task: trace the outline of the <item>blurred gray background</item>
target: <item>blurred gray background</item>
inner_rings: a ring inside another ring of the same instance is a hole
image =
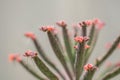
[[[24,37],[24,33],[28,31],[30,31],[35,32],[43,46],[49,56],[54,60],[55,55],[50,55],[53,53],[49,45],[49,43],[46,35],[38,30],[39,27],[43,25],[54,25],[56,21],[61,20],[65,20],[67,23],[72,24],[73,22],[77,22],[82,21],[88,19],[99,18],[106,23],[106,25],[102,30],[97,45],[95,49],[94,54],[91,58],[92,58],[90,62],[93,63],[96,56],[98,56],[103,55],[106,50],[104,48],[105,43],[113,41],[120,33],[120,0],[0,0],[0,80],[36,80],[34,77],[29,74],[18,64],[13,64],[8,62],[8,54],[11,53],[18,53],[22,54],[28,49],[30,49],[35,50],[31,40],[28,39]],[[120,60],[120,50],[117,49],[112,56],[107,60],[114,62]],[[114,80],[118,80],[119,76],[114,79]]]

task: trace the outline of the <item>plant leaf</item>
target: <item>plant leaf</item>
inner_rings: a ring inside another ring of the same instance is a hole
[[[63,75],[58,69],[51,61],[51,60],[47,58],[44,51],[41,46],[36,39],[33,41],[36,48],[40,55],[47,64],[51,67],[64,79],[65,79]]]
[[[77,54],[76,59],[75,67],[76,71],[75,69],[76,73],[76,80],[80,80],[79,79],[81,76],[83,69],[85,56],[84,52],[85,48],[84,50],[85,42],[84,40],[83,42],[78,44],[78,49],[76,53]],[[85,37],[87,32],[86,30],[86,26],[82,26],[82,36]]]
[[[66,60],[65,62],[65,57],[64,57],[61,49],[60,48],[56,38],[55,37],[52,33],[53,32],[47,32],[49,40],[53,50],[55,53],[55,54],[60,61],[63,66],[65,69],[70,79],[72,80],[72,77],[68,68],[67,65]]]
[[[120,75],[120,67],[117,68],[110,72],[105,75],[102,79],[103,80],[108,80],[118,75],[119,73]]]
[[[68,34],[68,29],[67,31],[66,27],[62,27],[63,36],[64,40],[64,43],[66,48],[67,54],[69,58],[72,68],[73,70],[74,64],[74,59],[73,56],[74,58],[72,51],[72,47],[70,38]]]
[[[36,57],[33,57],[33,59],[37,66],[40,71],[44,74],[51,80],[58,80],[57,76],[52,73],[49,69],[42,61],[38,56],[34,56]]]
[[[40,80],[48,80],[44,78],[37,74],[34,70],[29,67],[31,66],[26,65],[25,62],[21,61],[20,63],[28,72],[32,74],[32,75]]]

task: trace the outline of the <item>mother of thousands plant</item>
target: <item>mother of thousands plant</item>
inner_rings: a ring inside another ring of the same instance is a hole
[[[62,33],[64,41],[64,46],[61,42],[58,35],[57,30],[55,27],[51,26],[44,26],[40,27],[40,31],[42,31],[46,33],[48,37],[50,44],[57,58],[63,67],[67,75],[68,76],[63,75],[61,71],[56,66],[52,61],[52,60],[48,58],[48,57],[45,53],[42,47],[38,41],[34,33],[30,32],[25,33],[25,36],[31,39],[34,44],[36,48],[37,52],[31,51],[32,50],[28,50],[22,55],[25,57],[29,57],[33,60],[37,67],[44,76],[41,76],[41,74],[39,74],[25,61],[17,54],[10,54],[9,56],[9,60],[12,61],[16,61],[22,65],[26,70],[39,80],[93,80],[94,75],[100,68],[100,67],[105,61],[114,51],[116,48],[120,48],[120,35],[118,36],[114,42],[110,45],[108,50],[100,59],[96,58],[95,61],[97,63],[93,64],[87,63],[89,58],[93,51],[97,41],[98,36],[100,31],[104,25],[104,23],[98,19],[92,19],[94,20],[89,20],[83,21],[79,23],[76,25],[74,25],[73,30],[74,31],[73,36],[71,35],[69,35],[69,30],[68,32],[67,26],[68,26],[65,21],[60,21],[56,23],[57,25],[58,26],[62,28]],[[97,80],[108,80],[120,74],[120,63],[118,63],[110,66],[100,74]],[[88,31],[89,29],[89,33]],[[66,55],[67,53],[67,57]],[[69,67],[68,65],[69,63]],[[66,78],[67,77],[69,78]]]

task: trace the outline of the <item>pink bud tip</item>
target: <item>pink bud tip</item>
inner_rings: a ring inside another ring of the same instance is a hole
[[[85,45],[85,49],[87,49],[91,47],[89,45]]]
[[[45,32],[47,31],[50,32],[54,32],[55,30],[56,29],[52,26],[43,26],[39,29]]]
[[[91,71],[95,69],[96,67],[91,64],[87,64],[84,66],[84,70],[87,71]]]
[[[93,23],[93,21],[91,20],[86,20],[85,23],[87,26],[91,26]]]
[[[32,32],[26,32],[25,35],[27,37],[32,39],[32,40],[36,39],[36,37],[34,33]]]
[[[30,50],[27,50],[24,54],[23,56],[28,57],[33,57],[37,56],[37,53]]]
[[[93,22],[97,27],[99,30],[103,28],[105,24],[105,23],[98,19],[94,19]]]
[[[62,20],[63,21],[60,21],[56,22],[57,25],[62,27],[66,27],[67,26],[66,22]]]
[[[22,60],[20,56],[16,54],[10,54],[9,57],[8,57],[10,62],[15,61],[15,60],[19,62],[23,61]]]
[[[81,43],[82,43],[84,39],[83,38],[82,36],[78,36],[74,38],[75,41]]]
[[[74,49],[78,49],[78,46],[76,45],[75,44]]]

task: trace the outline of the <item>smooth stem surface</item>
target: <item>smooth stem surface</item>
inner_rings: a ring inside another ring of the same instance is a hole
[[[111,55],[116,48],[120,42],[120,36],[118,36],[118,37],[113,44],[106,54],[100,59],[102,60],[99,60],[96,64],[97,68],[98,67]]]
[[[36,48],[40,55],[46,63],[56,71],[63,79],[64,80],[65,80],[64,76],[63,75],[57,68],[51,61],[51,60],[46,57],[48,56],[46,56],[44,51],[41,46],[36,39],[33,41]]]
[[[51,80],[58,80],[57,76],[52,72],[50,70],[42,61],[38,56],[34,56],[36,57],[33,57],[33,59],[39,70],[46,76]]]
[[[83,42],[78,44],[78,49],[76,54],[77,54],[76,62],[75,66],[76,64],[75,68],[76,78],[76,80],[79,80],[83,71],[83,69],[85,58],[84,50],[86,49],[84,49],[85,43],[84,39]],[[87,32],[86,27],[87,26],[82,26],[82,36],[85,37]]]
[[[19,63],[30,73],[39,80],[48,80],[39,75],[32,69],[30,68],[31,67],[27,65],[22,61]]]
[[[120,67],[106,74],[103,78],[103,79],[100,80],[108,80],[118,75],[119,73],[120,75]]]
[[[61,49],[60,48],[56,38],[55,37],[52,33],[53,32],[47,32],[50,43],[53,50],[56,56],[59,60],[63,66],[68,75],[70,79],[71,80],[73,80],[73,78],[70,71],[69,70],[69,69],[66,62],[65,57],[64,57]]]
[[[67,54],[69,58],[72,68],[73,70],[74,64],[74,59],[72,55],[72,47],[70,38],[68,34],[68,31],[65,26],[64,28],[63,26],[62,30],[63,34],[64,42],[66,48]]]

